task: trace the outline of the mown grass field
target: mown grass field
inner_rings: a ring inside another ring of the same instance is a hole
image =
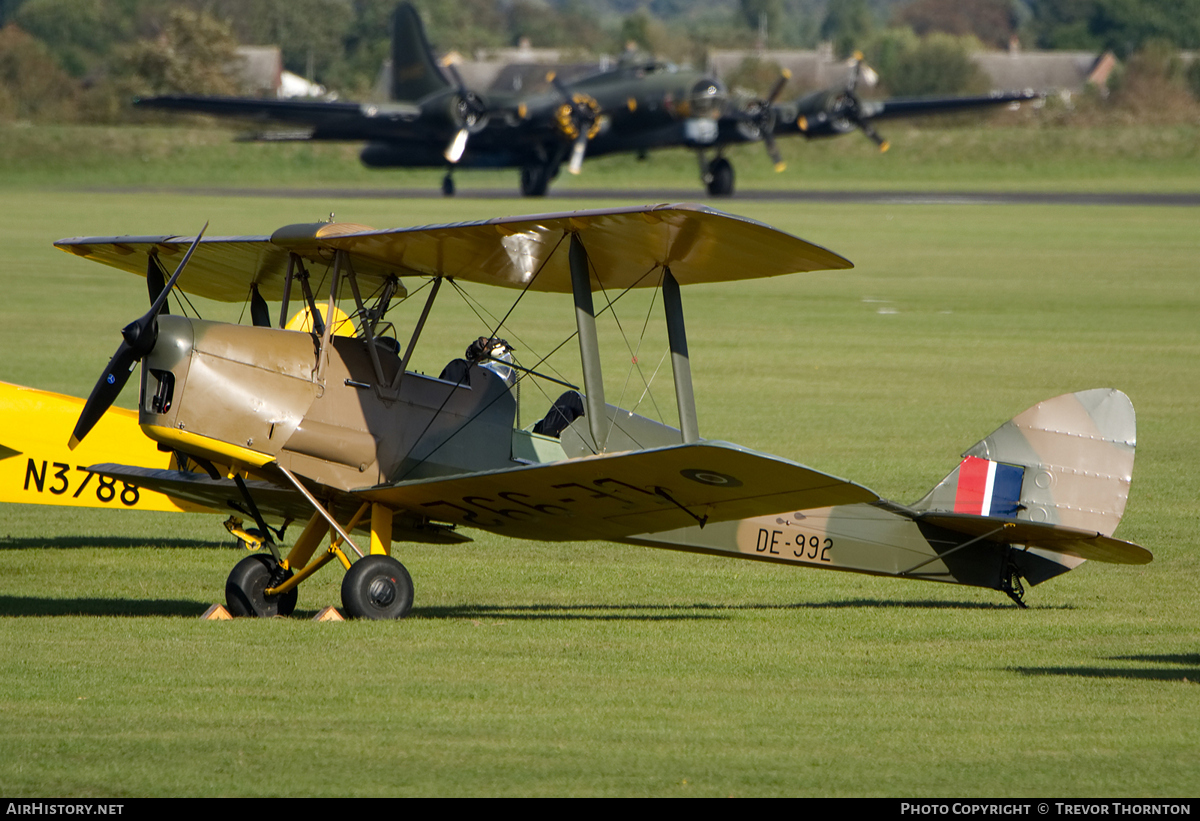
[[[949,129],[940,122],[895,121],[880,126],[892,147],[882,155],[869,140],[856,135],[824,140],[785,139],[779,142],[788,170],[777,174],[760,146],[736,146],[729,155],[735,165],[739,190],[763,189],[844,190],[1027,190],[1190,192],[1200,186],[1200,125],[1151,125],[1074,128],[1020,124],[1001,111],[988,124]],[[0,186],[53,188],[241,185],[264,187],[348,186],[376,190],[417,187],[440,191],[440,169],[371,171],[358,163],[359,144],[241,143],[230,140],[235,131],[224,128],[0,126]],[[578,178],[563,172],[551,187],[552,192],[602,188],[665,188],[702,191],[694,153],[682,149],[652,152],[644,162],[626,154],[589,159]],[[464,170],[455,174],[459,190],[504,189],[517,193],[517,171]]]
[[[1200,782],[1199,479],[1200,427],[1200,294],[1195,277],[1200,225],[1194,208],[760,204],[735,201],[721,204],[844,253],[856,269],[684,291],[702,434],[776,453],[858,481],[901,502],[913,500],[954,466],[959,452],[1032,403],[1064,392],[1109,385],[1126,391],[1138,409],[1139,443],[1132,495],[1118,535],[1149,547],[1156,559],[1144,568],[1090,564],[1030,591],[1024,612],[993,591],[820,572],[596,543],[549,546],[482,535],[471,546],[399,548],[418,590],[413,617],[401,623],[314,624],[303,617],[337,601],[341,572],[330,568],[301,588],[297,619],[202,623],[237,557],[216,518],[11,506],[0,511],[0,787],[5,796],[279,795],[864,796],[1194,796]],[[66,256],[49,245],[64,235],[192,232],[211,219],[210,234],[258,233],[328,215],[380,227],[467,219],[542,209],[530,201],[239,198],[75,191],[75,186],[144,185],[149,180],[111,179],[85,163],[73,173],[5,167],[0,379],[85,395],[119,341],[119,328],[146,310],[143,281]],[[441,298],[414,364],[435,371],[483,328],[457,297]],[[560,299],[526,299],[512,319],[523,361],[571,331],[570,307]],[[617,330],[604,329],[609,400],[632,406],[641,392],[623,388],[630,358]],[[1130,190],[1180,190],[1182,161],[1129,161],[1152,181]],[[636,346],[649,302],[621,302],[624,331]],[[963,188],[997,188],[1004,164],[956,177]],[[638,359],[657,364],[663,341],[657,309]],[[521,399],[526,420],[543,413],[549,399],[528,387]],[[846,187],[884,185],[855,159]],[[503,312],[514,294],[473,290],[492,311]],[[1079,173],[1073,190],[1104,190],[1104,174]],[[237,171],[211,172],[207,183],[259,183]],[[660,372],[655,392],[670,421],[671,383]],[[578,371],[569,346],[552,360],[569,379]],[[241,307],[200,305],[204,315],[236,319]],[[692,168],[681,179],[656,177],[662,186],[692,185]],[[826,167],[813,175],[834,188],[841,176]],[[606,204],[555,199],[556,210]],[[175,163],[147,162],[159,178]],[[399,313],[406,334],[416,307]]]

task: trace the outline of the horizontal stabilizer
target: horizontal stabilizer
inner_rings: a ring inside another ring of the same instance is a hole
[[[1108,563],[1125,564],[1148,564],[1152,559],[1151,552],[1137,545],[1110,537],[1095,531],[1087,531],[1061,526],[993,516],[945,513],[928,513],[917,516],[917,521],[987,541],[1020,545],[1078,558]]]
[[[861,486],[790,461],[719,442],[706,442],[579,458],[549,464],[408,482],[356,491],[357,496],[441,521],[447,521],[515,537],[552,541],[619,540],[635,534],[744,518],[781,510],[796,510],[878,500],[877,495]]]

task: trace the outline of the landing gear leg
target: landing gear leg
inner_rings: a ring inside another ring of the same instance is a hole
[[[521,168],[520,177],[520,189],[522,196],[533,197],[545,196],[552,174],[548,167],[540,165],[528,165]]]
[[[455,195],[456,189],[451,170],[448,169],[442,181],[442,191],[443,195],[449,197]]]
[[[1018,607],[1024,609],[1028,607],[1023,600],[1025,593],[1019,569],[1010,559],[1002,572],[999,589],[1008,595]]]
[[[731,163],[722,156],[717,156],[707,167],[707,173],[702,176],[705,182],[708,193],[712,196],[729,196],[733,194],[734,188],[734,171]]]

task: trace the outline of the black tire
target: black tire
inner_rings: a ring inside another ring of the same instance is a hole
[[[455,195],[456,191],[455,183],[451,175],[448,172],[444,177],[442,183],[442,191],[443,195],[449,197]]]
[[[251,555],[241,560],[231,571],[226,584],[226,601],[229,612],[236,617],[263,617],[288,616],[294,611],[298,597],[298,590],[294,589],[282,595],[268,597],[263,593],[267,588],[282,582],[293,575],[291,570],[282,571],[270,555]]]
[[[344,576],[341,591],[343,606],[348,617],[375,620],[400,619],[408,615],[412,607],[414,590],[410,575],[400,562],[388,556],[380,555],[370,555],[356,561]]]
[[[520,180],[520,189],[522,196],[531,197],[538,197],[545,196],[547,192],[551,175],[546,167],[535,165],[521,167]]]
[[[718,157],[709,164],[708,170],[711,178],[707,185],[707,192],[713,196],[729,196],[733,194],[734,188],[734,171],[731,163],[723,157]]]

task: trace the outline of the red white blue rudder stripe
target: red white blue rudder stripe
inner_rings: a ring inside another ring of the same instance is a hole
[[[959,465],[957,486],[953,512],[985,516],[1015,517],[1019,509],[1024,468],[968,455]]]

